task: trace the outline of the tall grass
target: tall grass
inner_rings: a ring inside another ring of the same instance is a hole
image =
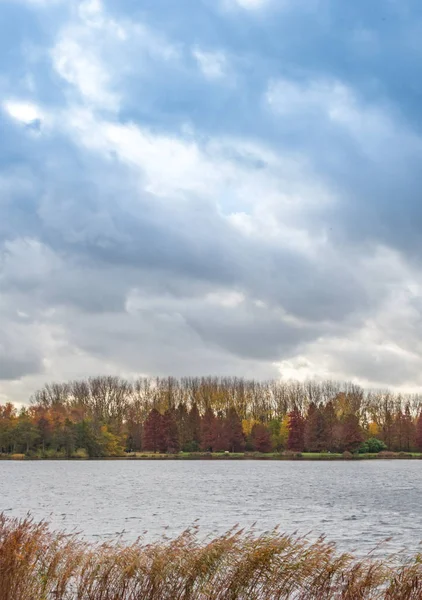
[[[409,600],[422,598],[422,566],[419,555],[409,562],[398,565],[389,559],[382,562],[370,558],[359,560],[348,554],[341,554],[322,538],[312,544],[303,538],[284,535],[276,531],[259,536],[251,532],[234,530],[206,543],[200,542],[195,528],[185,532],[175,540],[148,544],[138,541],[130,546],[119,543],[95,545],[84,542],[75,535],[51,532],[46,523],[37,523],[30,519],[16,520],[0,515],[0,600],[241,600],[299,599],[328,600],[390,599]]]

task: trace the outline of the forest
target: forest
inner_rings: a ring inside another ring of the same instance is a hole
[[[238,378],[140,378],[133,382],[115,376],[100,376],[66,383],[47,384],[30,398],[29,403],[19,408],[8,402],[0,406],[0,455],[5,456],[21,456],[37,458],[83,458],[125,456],[140,452],[159,454],[194,453],[351,453],[422,452],[422,396],[394,394],[388,391],[367,391],[354,384],[329,381],[286,382],[276,381],[260,382]]]

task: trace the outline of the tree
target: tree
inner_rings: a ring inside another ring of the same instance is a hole
[[[286,448],[287,446],[288,439],[289,435],[289,416],[287,413],[283,418],[281,422],[279,435],[280,443],[280,444],[282,448]]]
[[[20,414],[17,420],[14,431],[14,436],[17,443],[24,452],[28,453],[40,436],[39,432],[37,428],[31,421],[27,411],[23,409]]]
[[[197,404],[194,402],[189,413],[189,417],[188,421],[189,423],[190,445],[191,451],[196,451],[200,449],[201,443],[201,419]]]
[[[292,451],[298,452],[302,452],[304,448],[304,421],[302,416],[299,410],[295,407],[289,414],[288,429],[288,433],[287,448]]]
[[[126,447],[129,452],[136,452],[142,450],[143,421],[140,407],[135,402],[128,407],[126,413]]]
[[[394,429],[394,421],[392,413],[389,404],[386,399],[384,405],[383,420],[381,428],[381,439],[384,441],[388,448],[391,448],[393,443]]]
[[[212,452],[214,448],[216,440],[216,418],[212,409],[208,407],[205,412],[201,422],[201,446],[202,450]]]
[[[226,448],[231,452],[243,452],[245,445],[245,439],[242,428],[242,423],[240,418],[235,409],[233,407],[228,410],[227,416],[225,420],[225,424],[227,443],[228,447]]]
[[[403,449],[404,420],[404,416],[400,408],[395,414],[392,422],[391,431],[391,435],[390,448],[395,451],[399,451]]]
[[[16,410],[10,402],[3,406],[0,404],[0,453],[8,453],[12,452],[15,441],[14,431],[17,417],[16,414]]]
[[[368,425],[368,433],[371,438],[375,438],[378,437],[379,433],[379,428],[378,424],[374,421],[371,421]]]
[[[150,412],[145,422],[144,427],[143,449],[156,453],[166,447],[166,442],[163,433],[163,420],[162,416],[157,409],[153,408]]]
[[[229,429],[227,426],[226,420],[223,415],[221,410],[217,417],[214,421],[214,433],[213,437],[214,441],[214,452],[228,451],[230,442],[228,432],[229,434]]]
[[[422,452],[422,413],[421,411],[417,420],[416,427],[416,446],[419,452]]]
[[[185,403],[181,402],[177,409],[176,415],[177,423],[179,434],[179,444],[180,448],[184,451],[191,451],[192,447],[190,446],[191,442],[191,435],[189,419],[189,414]]]
[[[42,447],[43,452],[45,451],[46,447],[48,447],[51,442],[52,436],[52,425],[48,417],[48,413],[45,413],[35,420],[35,423],[38,429],[40,436]]]
[[[416,428],[411,415],[410,408],[408,402],[405,407],[405,410],[403,418],[403,444],[401,449],[409,453],[415,446],[416,438]]]
[[[58,432],[56,432],[56,442],[58,445],[59,449],[63,449],[67,458],[71,457],[75,450],[76,441],[77,437],[75,425],[69,420],[71,419],[66,418],[65,422]],[[98,453],[100,450],[99,445],[97,449]],[[99,456],[103,454],[98,454]]]
[[[271,438],[271,433],[268,427],[261,423],[255,423],[252,429],[251,436],[253,445],[255,450],[259,452],[266,453],[271,452],[272,447]]]
[[[348,414],[344,419],[341,430],[342,434],[341,438],[341,442],[342,450],[352,452],[356,451],[359,447],[363,441],[363,437],[360,428],[358,416],[354,414]]]
[[[331,452],[337,449],[336,446],[336,441],[337,417],[335,411],[333,402],[329,400],[323,409],[324,427],[325,425],[324,443],[325,449]]]
[[[89,457],[93,458],[102,456],[101,449],[96,429],[94,427],[93,422],[89,419],[84,419],[75,425],[75,433],[76,435],[75,444],[77,448],[85,449]]]
[[[98,443],[100,452],[100,456],[119,456],[123,454],[123,448],[121,444],[121,440],[118,435],[112,433],[109,429],[107,425],[103,425],[100,430],[98,437]]]
[[[378,453],[382,451],[387,449],[386,445],[383,441],[376,438],[370,438],[363,442],[359,448],[359,453]]]
[[[304,429],[304,443],[305,449],[309,452],[320,452],[323,450],[328,450],[328,448],[326,436],[324,415],[322,411],[317,407],[315,403],[311,402],[309,406]]]
[[[162,418],[162,426],[163,430],[162,441],[162,446],[160,447],[160,451],[174,454],[179,452],[180,448],[179,441],[179,433],[176,418],[173,410],[168,409],[164,414]]]

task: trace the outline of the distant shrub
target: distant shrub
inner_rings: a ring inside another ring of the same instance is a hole
[[[396,458],[398,457],[398,454],[394,452],[390,451],[382,451],[378,454],[379,458],[383,458],[387,459]]]
[[[25,455],[26,454],[14,453],[16,454],[12,454],[11,457],[12,460],[24,460],[26,458]]]
[[[199,445],[197,441],[194,440],[187,443],[183,446],[183,451],[189,453],[191,453],[198,452],[200,449]]]
[[[351,460],[349,459],[353,459],[353,455],[352,453],[348,451],[344,451],[342,455],[344,459]]]
[[[289,458],[300,458],[302,457],[302,453],[301,452],[297,452],[290,450],[286,450],[282,452],[282,456]]]
[[[78,448],[73,454],[72,456],[75,458],[85,459],[89,457],[87,450],[84,448]]]
[[[378,453],[387,449],[386,445],[383,441],[376,438],[370,438],[364,442],[363,442],[359,448],[359,453]]]
[[[400,452],[399,453],[399,457],[402,458],[411,458],[412,456],[412,454],[411,453],[407,453],[407,452],[402,451]]]

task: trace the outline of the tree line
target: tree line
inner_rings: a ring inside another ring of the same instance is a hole
[[[276,381],[260,382],[238,378],[141,378],[132,383],[120,377],[102,376],[72,382],[47,384],[33,395],[28,405],[19,409],[10,402],[0,406],[0,454],[22,453],[37,456],[95,457],[120,455],[129,452],[177,453],[181,452],[335,452],[422,451],[422,396],[394,394],[388,391],[366,391],[354,384],[329,381],[287,382]]]

